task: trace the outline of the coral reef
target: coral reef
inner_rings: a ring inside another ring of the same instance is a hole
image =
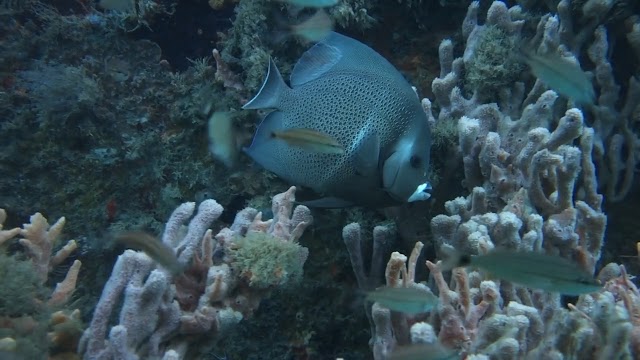
[[[79,319],[79,313],[76,309],[69,318],[65,315],[65,310],[76,287],[79,272],[82,264],[79,260],[74,260],[67,270],[64,279],[51,290],[46,286],[50,275],[54,270],[69,258],[78,246],[74,240],[70,240],[57,251],[53,252],[65,224],[65,218],[61,218],[51,226],[40,212],[30,217],[30,223],[24,224],[22,228],[2,229],[6,218],[6,211],[0,208],[0,245],[12,243],[14,239],[21,246],[22,250],[10,256],[5,254],[5,248],[1,248],[0,261],[0,327],[0,351],[16,354],[22,358],[37,359],[42,358],[48,353],[59,356],[69,356],[75,352],[81,326],[78,320],[71,322],[66,319]],[[67,337],[66,341],[60,341],[63,335]],[[52,314],[51,310],[63,309]]]
[[[69,219],[67,231],[85,237],[77,240],[82,251],[102,251],[102,244],[95,240],[107,229],[115,230],[134,227],[161,230],[160,218],[186,198],[195,198],[198,193],[209,193],[227,207],[234,201],[238,210],[242,208],[246,199],[265,192],[268,183],[270,195],[287,188],[259,171],[221,171],[225,166],[214,162],[206,149],[204,106],[212,103],[218,108],[237,109],[240,105],[237,94],[226,91],[222,83],[215,80],[215,68],[205,59],[194,59],[191,67],[183,71],[167,60],[167,52],[156,43],[121,29],[122,13],[79,10],[70,15],[49,5],[39,4],[27,8],[24,21],[18,22],[7,16],[0,21],[3,36],[0,79],[0,131],[4,140],[0,145],[0,167],[5,174],[20,174],[15,176],[3,176],[0,180],[0,201],[14,216],[27,217],[33,208],[51,211],[50,216],[66,215]],[[239,128],[247,127],[248,114],[238,116]],[[205,56],[211,54],[212,47],[208,47]]]
[[[578,63],[579,49],[586,46],[589,59],[594,65],[595,83],[600,91],[595,105],[581,109],[586,124],[594,128],[593,158],[598,169],[598,184],[609,201],[621,201],[632,187],[634,170],[638,161],[639,134],[635,133],[633,116],[640,93],[638,81],[633,75],[629,78],[625,95],[615,79],[610,61],[610,51],[605,28],[601,26],[593,27],[586,38],[585,27],[580,28],[581,35],[576,34],[568,14],[563,11],[568,1],[561,1],[558,6],[558,15],[554,16],[547,14],[539,20],[536,33],[530,43],[519,46],[535,46],[539,53],[557,53]],[[497,104],[503,114],[515,119],[520,115],[520,111],[540,97],[546,88],[538,79],[525,98],[525,82],[517,81],[514,86],[503,86],[496,95],[479,93],[478,88],[471,98],[465,99],[460,88],[456,89],[469,64],[473,65],[475,59],[485,52],[481,48],[482,40],[489,29],[497,27],[511,36],[520,37],[525,20],[516,20],[522,17],[522,11],[518,6],[508,9],[503,3],[495,2],[488,11],[485,25],[478,25],[478,3],[474,2],[470,6],[461,30],[467,41],[462,60],[453,59],[453,44],[446,41],[441,44],[440,54],[441,62],[441,76],[432,83],[437,103],[445,110],[439,114],[440,119],[449,118],[457,119],[464,115],[473,119],[480,110],[473,112],[471,108],[480,104],[481,100],[498,96]],[[564,106],[554,101],[547,105],[553,105],[554,114]],[[554,122],[548,116],[538,126],[545,127]],[[519,139],[515,128],[506,139]],[[527,120],[518,122],[527,125]],[[565,110],[572,108],[569,103]],[[620,97],[626,95],[624,102]]]
[[[433,131],[435,202],[384,210],[406,244],[397,245],[392,225],[368,229],[383,214],[360,209],[313,213],[320,225],[303,233],[312,220],[308,208],[295,206],[294,187],[274,197],[287,186],[268,173],[251,168],[243,157],[233,169],[214,162],[207,151],[204,109],[233,112],[233,128],[244,135],[254,133],[256,118],[238,109],[261,85],[269,56],[274,58],[286,76],[306,44],[294,37],[274,36],[313,11],[275,0],[213,0],[206,2],[132,1],[133,9],[121,13],[95,8],[97,2],[75,1],[0,0],[0,197],[0,205],[10,210],[11,219],[0,209],[0,263],[0,357],[8,351],[27,358],[77,358],[180,359],[368,358],[366,338],[369,329],[374,359],[387,359],[393,351],[414,344],[441,345],[468,359],[587,359],[640,358],[640,293],[632,278],[633,266],[601,265],[608,211],[634,191],[640,155],[640,2],[625,0],[522,0],[510,2],[343,0],[327,10],[338,30],[364,40],[397,66],[427,98],[422,103]],[[450,275],[431,257],[443,248],[481,255],[496,247],[561,255],[596,275],[603,286],[601,291],[571,299],[522,287],[471,269],[454,269]],[[597,97],[593,104],[573,104],[528,72],[517,53],[521,46],[541,54],[553,54],[581,67],[592,80]],[[159,233],[166,214],[176,207],[165,228],[161,241],[173,249],[185,271],[173,275],[140,251],[114,249],[103,234],[132,228]],[[415,287],[438,296],[441,304],[431,312],[411,317],[366,302],[364,313],[355,289],[367,292],[381,285]],[[35,213],[23,227],[3,229],[2,224],[21,224],[36,207],[51,217],[68,216],[67,232],[83,237],[58,245],[65,219],[50,225],[43,215]],[[84,308],[94,306],[111,260],[116,261],[91,318]],[[414,247],[409,256],[402,255],[409,240]],[[418,281],[429,270],[429,283]],[[356,275],[348,273],[349,260]]]
[[[115,356],[125,358],[191,358],[205,349],[192,346],[200,340],[222,335],[241,320],[251,316],[263,298],[267,297],[271,289],[283,286],[300,274],[308,253],[305,248],[291,244],[287,258],[282,259],[283,254],[272,253],[272,262],[280,259],[285,262],[269,265],[274,272],[270,274],[256,274],[256,276],[269,276],[268,280],[257,281],[245,272],[232,271],[237,254],[252,241],[263,241],[258,237],[270,237],[272,242],[295,243],[312,220],[309,210],[303,206],[294,206],[295,186],[286,192],[275,196],[273,200],[274,219],[262,221],[261,213],[249,207],[238,213],[234,222],[229,228],[223,228],[215,237],[208,227],[221,215],[223,208],[214,200],[206,200],[201,203],[195,216],[189,220],[195,209],[195,203],[184,203],[174,211],[166,225],[162,238],[163,243],[174,248],[179,261],[186,267],[184,273],[174,277],[163,268],[155,268],[154,263],[145,253],[127,250],[119,257],[97,305],[91,322],[80,342],[80,351],[86,359],[107,359]],[[242,264],[253,271],[263,260],[255,255],[251,258],[243,257]],[[118,324],[110,327],[110,317],[122,302]],[[185,234],[181,228],[188,220],[189,224]]]
[[[463,185],[470,195],[445,202],[445,213],[431,219],[432,246],[453,249],[468,254],[484,254],[497,247],[517,251],[536,251],[568,258],[593,274],[601,255],[607,221],[602,200],[617,202],[628,192],[637,158],[638,135],[628,128],[632,121],[628,113],[639,97],[636,79],[632,77],[626,90],[627,99],[620,108],[620,88],[615,82],[608,57],[606,29],[595,25],[587,38],[565,32],[570,27],[562,16],[545,15],[539,20],[536,33],[532,40],[540,53],[556,52],[577,63],[581,54],[570,52],[584,46],[595,67],[595,82],[600,94],[595,105],[581,109],[561,99],[538,80],[526,91],[528,82],[514,71],[516,82],[503,82],[495,94],[482,94],[486,89],[476,86],[467,98],[463,88],[465,77],[473,73],[474,61],[485,61],[483,38],[496,29],[520,40],[525,22],[520,7],[507,8],[504,3],[496,1],[489,7],[484,25],[478,23],[479,2],[470,5],[461,30],[467,42],[463,57],[454,58],[453,42],[445,39],[440,46],[441,75],[431,83],[439,111],[430,119],[431,123],[456,122],[458,130],[457,151],[461,159],[464,176]],[[387,262],[386,285],[390,287],[415,287],[439,294],[440,304],[430,313],[414,316],[389,311],[378,304],[372,304],[371,317],[374,328],[371,343],[375,359],[387,359],[394,350],[413,344],[443,345],[469,359],[567,359],[639,358],[637,320],[638,292],[623,267],[611,263],[598,272],[603,287],[601,291],[579,297],[565,307],[560,295],[531,289],[494,279],[482,272],[456,267],[449,278],[441,269],[441,263],[427,261],[432,287],[416,282],[416,268],[423,244],[418,242],[409,258],[395,251]],[[352,225],[347,225],[343,233],[346,244],[353,243]],[[363,271],[362,261],[351,256],[356,276]],[[431,101],[423,100],[425,110],[431,115]],[[494,98],[496,103],[484,103]]]

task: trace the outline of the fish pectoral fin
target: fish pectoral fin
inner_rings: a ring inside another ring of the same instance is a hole
[[[286,91],[290,90],[284,81],[279,71],[272,58],[270,58],[269,61],[268,71],[263,84],[258,93],[248,102],[241,108],[246,109],[254,109],[277,108],[279,107],[281,94]]]
[[[353,156],[353,166],[357,174],[361,176],[366,177],[374,175],[378,167],[380,150],[380,139],[376,132],[366,132],[359,135],[358,144]]]
[[[316,79],[329,71],[334,65],[340,61],[342,55],[339,49],[335,47],[322,42],[316,44],[304,53],[295,65],[290,78],[290,82],[292,87],[298,86]]]
[[[325,197],[318,199],[309,201],[297,202],[295,203],[299,204],[304,205],[311,208],[342,208],[354,206],[354,203],[352,202],[335,197]]]

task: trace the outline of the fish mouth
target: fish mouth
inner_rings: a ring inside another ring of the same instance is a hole
[[[417,187],[413,194],[409,196],[407,202],[425,201],[429,199],[431,197],[432,187],[430,183],[429,182],[425,182],[417,186]]]

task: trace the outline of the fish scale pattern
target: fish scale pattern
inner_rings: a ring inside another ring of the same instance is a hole
[[[244,107],[253,109],[268,108],[276,109],[263,120],[247,153],[264,167],[290,183],[311,188],[317,192],[347,203],[378,207],[393,205],[409,200],[420,184],[425,183],[429,165],[430,133],[427,117],[413,89],[400,73],[385,59],[369,47],[355,40],[333,32],[327,39],[315,45],[301,56],[291,75],[291,88],[284,83],[274,63],[270,63],[267,78],[260,92]],[[329,136],[345,148],[344,154],[328,154],[297,147],[270,136],[273,132],[296,128],[313,129]]]
[[[284,128],[311,128],[323,132],[336,139],[347,150],[340,156],[329,154],[313,154],[295,147],[282,146],[278,154],[282,161],[287,161],[297,170],[291,173],[290,180],[299,183],[309,183],[315,181],[338,183],[345,181],[355,174],[355,168],[350,165],[350,161],[358,150],[357,144],[359,131],[368,127],[377,133],[381,140],[380,145],[383,154],[390,145],[396,134],[403,133],[410,124],[410,114],[400,106],[404,94],[384,90],[391,88],[390,81],[373,82],[366,78],[349,74],[336,76],[324,77],[303,85],[295,90],[296,93],[289,102],[283,98],[282,109],[286,109]]]

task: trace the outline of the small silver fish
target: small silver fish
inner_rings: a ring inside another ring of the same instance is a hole
[[[579,104],[587,105],[593,103],[595,99],[595,93],[590,79],[577,63],[571,61],[556,54],[541,55],[528,51],[524,50],[521,52],[525,62],[529,65],[534,75],[550,88],[560,94],[565,96]]]
[[[333,138],[322,132],[316,130],[304,128],[296,128],[280,131],[273,131],[271,135],[274,138],[282,140],[291,146],[298,147],[310,152],[329,154],[343,154],[345,150],[344,147]]]
[[[459,354],[457,351],[445,348],[442,345],[438,344],[414,344],[395,348],[387,358],[389,360],[451,360],[459,358]]]
[[[460,255],[452,254],[452,258],[445,263],[442,269],[449,269],[453,267],[476,267],[490,273],[495,277],[527,287],[569,295],[578,295],[600,291],[602,286],[593,276],[581,268],[575,263],[562,257],[534,252],[519,252],[499,249],[490,252],[484,255]]]
[[[239,154],[238,137],[233,126],[233,118],[230,112],[215,111],[211,113],[208,105],[205,111],[209,116],[208,127],[209,149],[214,157],[222,162],[228,167],[232,167],[236,162]]]
[[[438,302],[438,298],[430,292],[416,288],[410,287],[401,287],[397,288],[387,287],[382,287],[367,293],[367,301],[376,302],[385,307],[391,310],[413,315],[430,311]]]
[[[293,34],[302,38],[307,41],[314,42],[321,41],[328,37],[333,29],[333,21],[323,9],[319,9],[315,14],[299,24],[293,25],[290,27]]]
[[[335,5],[340,1],[338,0],[280,0],[289,3],[293,5],[304,7],[321,8],[334,6]]]
[[[128,248],[142,251],[160,265],[170,271],[172,274],[177,275],[181,273],[185,270],[183,265],[179,263],[178,259],[173,249],[152,235],[139,231],[130,231],[119,234],[115,237],[115,241],[122,244]]]

